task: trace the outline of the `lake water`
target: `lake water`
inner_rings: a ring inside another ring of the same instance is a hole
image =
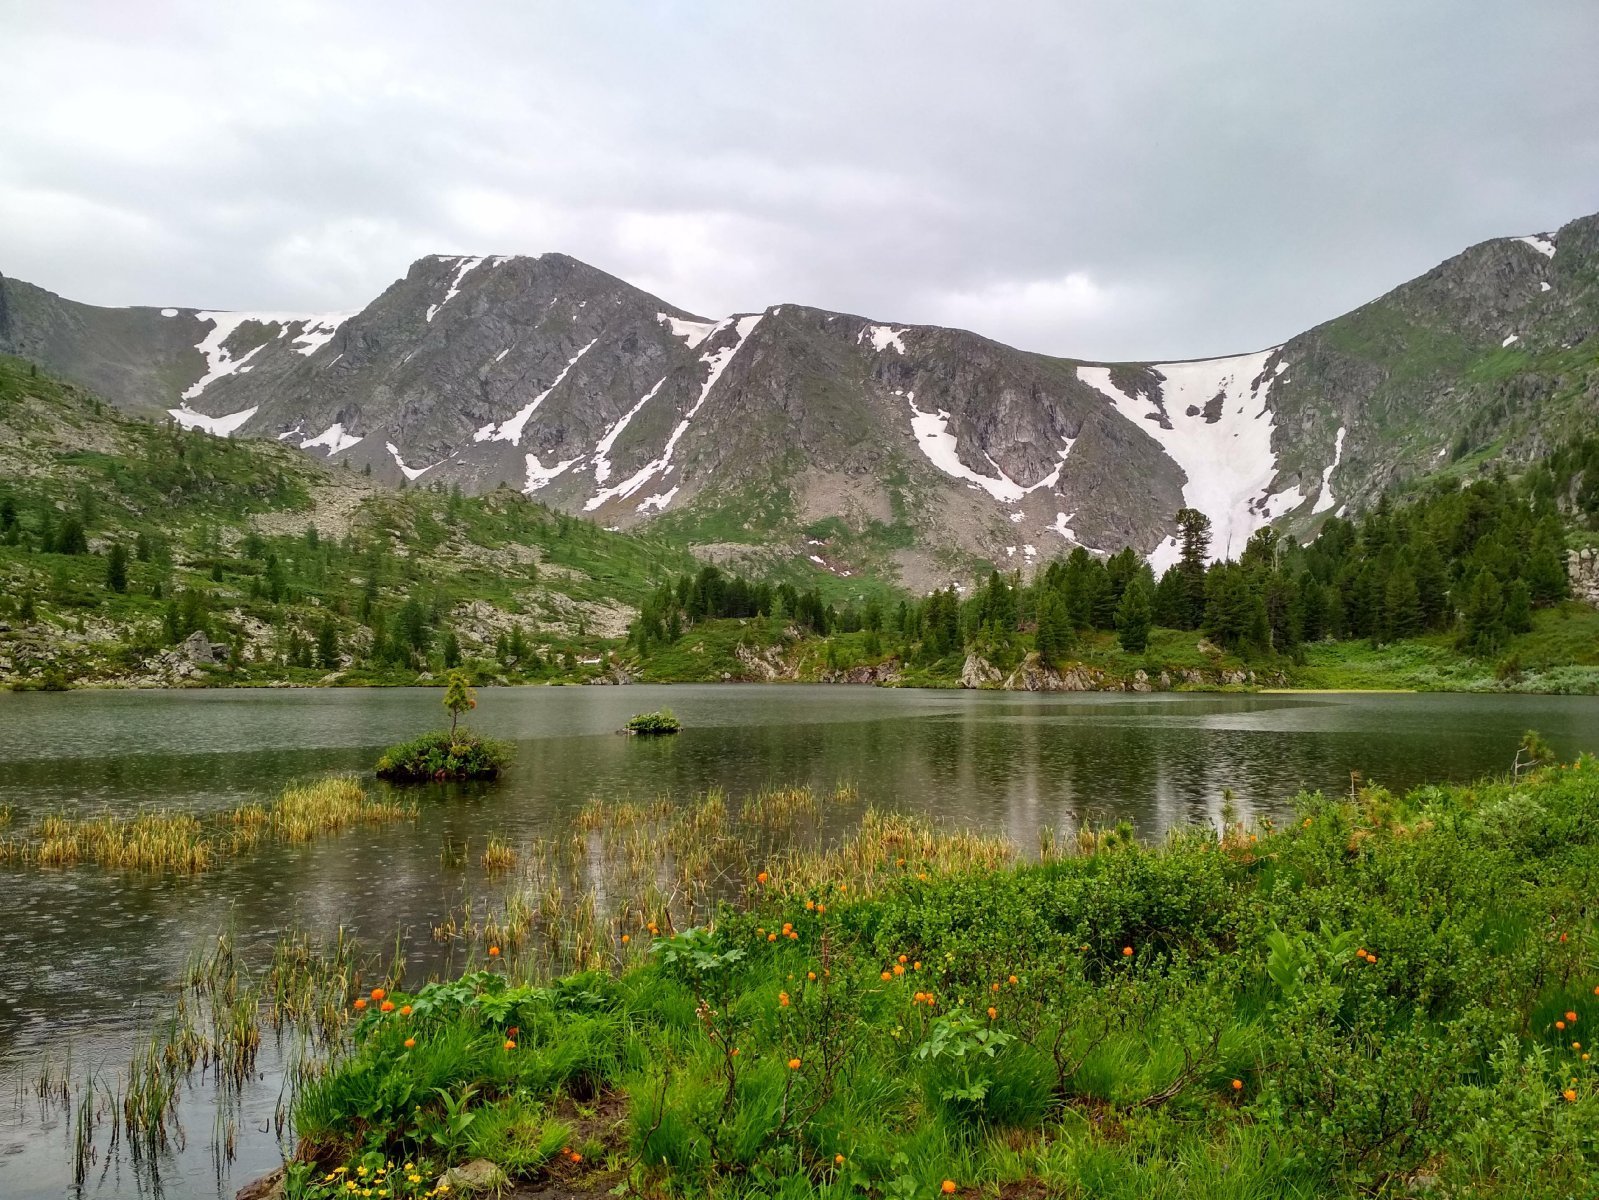
[[[496,886],[474,866],[445,867],[440,846],[500,834],[515,843],[561,830],[590,797],[686,799],[715,786],[735,797],[770,784],[856,784],[864,801],[1004,834],[1028,851],[1046,826],[1068,836],[1081,824],[1128,820],[1146,837],[1178,824],[1217,823],[1227,787],[1244,817],[1283,813],[1300,788],[1346,791],[1352,769],[1396,789],[1426,780],[1463,780],[1508,768],[1523,730],[1538,728],[1562,755],[1599,748],[1599,698],[1423,695],[1044,695],[756,685],[483,689],[473,723],[485,733],[517,743],[517,760],[503,779],[489,788],[425,789],[421,820],[250,854],[194,879],[122,877],[89,867],[54,871],[0,867],[0,1195],[12,1200],[72,1195],[67,1123],[30,1099],[39,1060],[71,1043],[79,1068],[100,1061],[111,1074],[125,1061],[134,1035],[162,1010],[193,951],[226,928],[246,954],[266,952],[287,927],[327,934],[341,927],[377,945],[402,939],[425,957],[433,921]],[[0,808],[10,805],[14,833],[47,811],[130,811],[156,805],[205,813],[275,796],[287,781],[333,771],[368,771],[381,747],[437,725],[442,713],[437,689],[0,694]],[[247,1097],[235,1163],[219,1169],[208,1146],[212,1123],[199,1091],[185,1102],[186,1148],[163,1165],[159,1194],[179,1200],[224,1195],[277,1163],[270,1118],[277,1090],[263,1086]],[[669,704],[687,726],[675,739],[633,739],[614,735],[630,714]],[[157,1194],[148,1178],[102,1158],[89,1173],[88,1196]]]

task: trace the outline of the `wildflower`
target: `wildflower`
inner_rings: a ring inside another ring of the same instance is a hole
[[[798,940],[798,932],[791,930],[787,934],[788,940]]]
[[[412,1007],[409,1005],[403,1005],[399,1011],[401,1016],[409,1016],[412,1012]]]
[[[814,982],[818,978],[813,970],[807,973],[807,979]]]
[[[414,1173],[407,1175],[408,1183],[416,1184],[421,1182],[421,1176]]]
[[[777,935],[775,932],[767,934],[767,939],[769,943],[774,943],[777,939]]]
[[[1581,1045],[1580,1041],[1574,1041],[1572,1044],[1572,1049],[1575,1051],[1581,1051]]]
[[[384,1000],[380,1006],[380,1011],[386,1013],[394,1011],[395,1007],[392,1001]]]
[[[884,970],[880,976],[881,980],[885,982],[891,981],[893,977],[890,971]]]
[[[893,974],[896,976],[902,976],[905,972],[905,967],[896,963],[893,969]]]
[[[407,1038],[403,1044],[406,1049],[412,1049],[416,1046],[416,1041],[414,1037]]]
[[[1574,1103],[1578,1097],[1577,1091],[1573,1088],[1568,1088],[1562,1093],[1565,1101]]]
[[[377,1001],[383,1001],[387,995],[383,988],[379,987],[372,989],[370,995],[372,1000]]]
[[[816,906],[814,900],[807,899],[806,906],[807,911],[814,911]]]
[[[801,1060],[798,1058],[791,1058],[788,1062],[788,1066],[790,1070],[798,1070],[801,1065]]]
[[[992,1020],[996,1019],[998,1015],[998,1011],[996,1007],[990,1006],[987,1010],[987,1014],[991,1021]]]
[[[1122,951],[1123,957],[1132,957],[1134,953],[1132,946],[1125,946]]]
[[[836,1166],[842,1166],[845,1162],[845,1156],[841,1153],[837,1153],[834,1160]]]
[[[1012,985],[1016,985],[1019,983],[1019,979],[1015,974],[1011,974],[1008,978],[1008,983]]]
[[[941,1186],[942,1193],[948,1195],[954,1194],[958,1190],[957,1185],[953,1180],[945,1179]]]
[[[819,903],[816,906],[816,911],[818,914],[822,914],[826,912],[825,904]],[[1599,992],[1599,989],[1595,990]]]
[[[757,883],[764,885],[768,882],[769,877],[767,871],[760,871],[757,876]]]
[[[367,1006],[367,1002],[365,998],[358,998],[354,1003],[354,1008],[358,1011],[364,1011]]]
[[[788,993],[785,991],[779,993],[778,1002],[780,1007],[789,1007],[790,1003],[790,998]]]
[[[1558,1020],[1554,1023],[1557,1031],[1564,1031],[1566,1028],[1566,1022],[1562,1020]]]
[[[578,1164],[583,1161],[583,1157],[581,1153],[573,1152],[570,1157],[571,1162],[574,1164]]]
[[[504,1044],[504,1050],[511,1051],[515,1049],[517,1044],[514,1040],[507,1039]]]
[[[921,963],[919,960],[912,963],[912,969],[915,971],[920,971],[921,967]]]
[[[488,949],[488,955],[491,957],[498,957],[501,953],[500,948],[496,945],[491,945]]]
[[[898,957],[898,961],[900,964],[904,964],[909,961],[907,955],[902,954]]]
[[[1568,1023],[1576,1023],[1578,1019],[1578,1014],[1574,1011],[1567,1011],[1565,1014],[1565,1018]]]
[[[1368,965],[1375,965],[1378,961],[1378,956],[1375,954],[1367,954],[1367,961]]]
[[[792,931],[793,927],[792,923],[785,922],[782,927],[781,932],[785,935],[789,934]]]
[[[659,931],[658,926],[655,922],[652,921],[646,926],[647,930],[652,936],[657,935]]]
[[[991,985],[991,991],[996,993],[1000,990],[1000,986],[997,982]]]
[[[1241,1079],[1234,1078],[1231,1082],[1231,1086],[1234,1091],[1241,1091],[1244,1085]]]

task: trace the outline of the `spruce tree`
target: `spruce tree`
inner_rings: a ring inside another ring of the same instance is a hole
[[[128,583],[128,556],[125,548],[120,542],[113,544],[108,552],[106,570],[106,586],[110,591],[120,594],[126,592]]]
[[[1115,620],[1119,642],[1124,651],[1131,654],[1142,654],[1147,648],[1152,622],[1152,611],[1149,587],[1144,576],[1140,574],[1133,577],[1126,587],[1116,611]]]
[[[1467,592],[1463,610],[1460,646],[1465,651],[1480,655],[1491,654],[1503,644],[1505,633],[1503,617],[1504,599],[1503,588],[1491,572],[1485,570],[1478,573]]]
[[[1047,588],[1038,603],[1037,626],[1035,641],[1040,660],[1046,667],[1057,667],[1065,661],[1072,644],[1073,636],[1065,605],[1059,593]]]

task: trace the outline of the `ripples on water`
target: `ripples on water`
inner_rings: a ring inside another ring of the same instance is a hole
[[[1346,791],[1352,769],[1395,788],[1507,769],[1522,731],[1539,728],[1563,755],[1599,747],[1599,700],[1577,697],[1174,695],[1033,696],[843,688],[726,685],[673,687],[484,689],[475,718],[482,732],[517,743],[517,762],[496,786],[427,788],[419,823],[353,831],[303,847],[273,846],[190,879],[111,876],[92,868],[0,873],[0,1195],[16,1199],[65,1195],[70,1178],[63,1128],[15,1100],[41,1056],[70,1037],[79,1063],[101,1059],[112,1072],[125,1061],[134,1028],[163,1007],[194,948],[229,927],[244,955],[265,953],[288,926],[326,934],[342,926],[374,944],[405,938],[426,961],[431,926],[468,899],[496,893],[471,856],[462,870],[441,865],[440,847],[501,835],[516,843],[562,831],[589,798],[688,798],[716,786],[736,797],[770,785],[855,783],[864,802],[1000,832],[1028,851],[1044,827],[1068,836],[1083,822],[1129,821],[1147,838],[1179,824],[1218,822],[1226,788],[1245,817],[1282,813],[1300,788]],[[165,806],[207,814],[273,796],[291,778],[370,767],[381,747],[436,724],[443,716],[437,689],[0,695],[0,806],[11,805],[15,832],[42,813]],[[277,1163],[269,1122],[277,1089],[270,1078],[250,1095],[233,1176],[219,1181],[206,1145],[212,1119],[197,1095],[184,1113],[190,1146],[165,1168],[163,1195],[213,1198]],[[669,703],[688,728],[675,739],[615,737],[627,717]],[[140,1182],[113,1170],[91,1195],[142,1194]],[[820,836],[842,835],[859,811],[823,812]]]

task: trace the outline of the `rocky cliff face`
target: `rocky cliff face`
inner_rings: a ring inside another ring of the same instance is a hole
[[[389,482],[515,488],[613,527],[658,521],[726,560],[754,552],[803,555],[840,574],[888,569],[916,587],[960,577],[978,561],[1021,567],[1080,544],[1105,553],[1131,544],[1160,567],[1175,557],[1172,514],[1186,503],[1212,516],[1217,554],[1237,554],[1253,529],[1277,520],[1301,532],[1396,481],[1490,451],[1528,455],[1599,407],[1594,347],[1599,336],[1599,218],[1585,218],[1549,235],[1487,241],[1363,308],[1263,352],[1197,362],[1098,365],[1029,354],[956,329],[895,325],[789,304],[708,321],[566,256],[424,258],[358,314],[220,313],[177,308],[101,309],[74,303],[19,281],[0,279],[0,346],[89,385],[130,410],[161,414],[220,435],[272,437]]]

